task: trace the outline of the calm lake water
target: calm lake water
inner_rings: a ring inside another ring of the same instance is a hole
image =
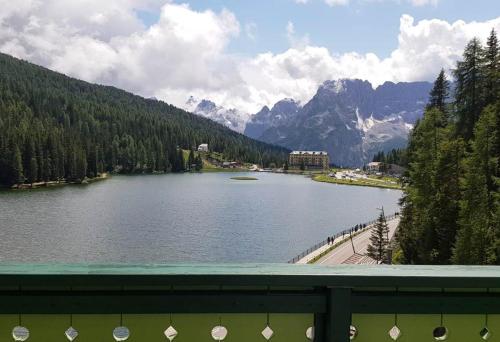
[[[68,186],[59,188],[12,192],[0,192],[0,262],[139,263],[216,262],[284,262],[321,240],[343,229],[375,218],[378,214],[377,207],[384,206],[387,214],[395,212],[401,191],[329,184],[315,182],[303,176],[271,174],[247,174],[258,177],[259,181],[239,181],[229,179],[235,174],[221,173],[136,176],[115,176],[108,180],[85,186]]]

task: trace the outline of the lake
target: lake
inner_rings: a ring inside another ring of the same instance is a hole
[[[258,177],[256,181],[231,180],[235,173],[202,173],[129,176],[114,176],[107,180],[88,185],[19,191],[0,191],[0,262],[123,263],[237,262],[285,262],[314,244],[341,230],[376,218],[379,207],[384,207],[387,215],[397,211],[401,191],[364,187],[338,185],[315,182],[303,176],[266,173],[240,173],[236,175]]]

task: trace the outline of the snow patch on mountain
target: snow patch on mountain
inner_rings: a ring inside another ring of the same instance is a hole
[[[345,79],[338,79],[340,80],[325,81],[320,87],[321,90],[321,88],[328,91],[332,92],[336,94],[339,94],[345,91],[345,85],[347,80]]]
[[[199,100],[190,95],[184,107],[185,110],[212,120],[225,126],[237,132],[244,133],[246,125],[250,118],[249,114],[240,111],[236,109],[228,109],[217,105],[213,102],[205,99]]]

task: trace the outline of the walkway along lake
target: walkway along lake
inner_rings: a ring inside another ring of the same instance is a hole
[[[69,186],[51,189],[0,192],[0,262],[123,263],[231,262],[284,262],[327,236],[359,223],[375,219],[379,212],[377,208],[383,206],[388,214],[397,211],[401,192],[396,190],[319,183],[302,176],[265,173],[240,175],[258,177],[257,181],[247,182],[229,179],[235,174],[219,173],[173,175],[115,176],[108,180],[85,186]]]

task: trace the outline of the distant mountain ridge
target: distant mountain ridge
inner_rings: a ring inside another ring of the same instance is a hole
[[[243,133],[247,122],[250,118],[249,114],[240,111],[236,109],[228,109],[217,105],[213,102],[206,99],[198,100],[192,96],[187,101],[184,107],[185,110],[203,117],[208,118],[233,130],[239,133]]]
[[[252,116],[249,122],[247,122],[244,134],[251,137],[260,138],[267,129],[271,127],[276,127],[287,124],[294,116],[296,116],[301,108],[300,104],[292,99],[288,98],[277,102],[270,110],[266,105],[259,112]]]
[[[408,135],[417,119],[422,116],[432,84],[428,82],[407,82],[397,83],[387,82],[374,89],[370,82],[356,79],[343,79],[334,81],[325,81],[319,88],[311,100],[302,107],[296,104],[291,106],[283,106],[278,102],[280,111],[265,107],[252,117],[246,126],[245,134],[256,139],[293,149],[316,150],[325,150],[329,152],[331,162],[343,166],[358,166],[370,160],[376,152],[406,146]]]
[[[265,106],[258,112],[251,115],[235,109],[228,109],[217,105],[212,101],[204,99],[200,101],[192,97],[186,102],[185,109],[196,114],[210,119],[255,139],[282,146],[294,150],[325,150],[329,152],[331,163],[343,166],[359,166],[370,160],[378,152],[406,146],[409,133],[418,118],[422,117],[432,84],[428,82],[386,82],[375,88],[370,82],[357,79],[341,79],[339,80],[329,80],[320,85],[312,99],[303,105],[293,99],[287,98],[281,100],[271,107]]]

